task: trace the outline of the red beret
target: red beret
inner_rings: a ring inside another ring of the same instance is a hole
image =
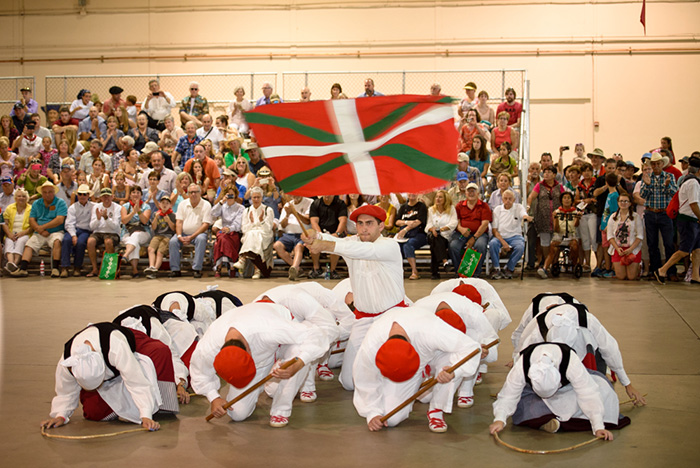
[[[403,382],[414,376],[418,370],[420,365],[420,358],[412,345],[406,341],[396,338],[388,340],[381,346],[376,355],[375,362],[383,376],[395,382]]]
[[[387,214],[383,208],[373,205],[364,205],[354,211],[350,215],[350,221],[356,222],[359,215],[365,214],[377,218],[381,223],[385,222]]]
[[[218,375],[230,384],[237,388],[243,388],[252,381],[256,373],[254,361],[249,353],[237,346],[225,346],[217,355],[214,361],[214,367]]]
[[[482,305],[482,298],[479,292],[474,286],[462,283],[458,287],[454,288],[452,292],[459,294],[463,296],[480,305]]]
[[[455,328],[463,333],[466,333],[466,325],[462,319],[457,313],[450,309],[442,309],[438,311],[437,310],[436,315],[448,324]]]

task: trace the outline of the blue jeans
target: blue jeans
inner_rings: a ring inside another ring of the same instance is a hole
[[[506,268],[512,272],[523,254],[525,247],[525,242],[523,236],[519,235],[509,237],[504,239],[508,245],[512,248]],[[492,264],[496,267],[499,267],[499,258],[502,245],[500,241],[494,236],[489,243],[489,252]]]
[[[195,247],[194,261],[192,267],[193,270],[201,272],[207,243],[207,232],[205,232],[200,234],[195,238],[193,243]],[[169,258],[171,271],[180,271],[180,266],[182,242],[178,239],[177,235],[173,235],[169,243]]]
[[[67,231],[65,234],[62,243],[60,267],[67,268],[71,265],[71,253],[74,257],[74,266],[76,269],[80,269],[84,262],[85,252],[88,238],[90,234],[90,231],[78,228],[76,230],[77,242],[75,246],[72,243],[72,237]]]
[[[673,222],[665,212],[656,213],[646,209],[644,216],[646,234],[650,260],[650,271],[654,271],[660,268],[663,264],[658,246],[660,233],[664,247],[666,259],[669,259],[675,251],[673,239]],[[667,271],[667,275],[673,275],[677,274],[676,266],[674,265]]]
[[[400,244],[403,257],[406,258],[415,258],[415,250],[427,244],[427,238],[425,233],[421,232],[414,236],[415,237],[408,238],[407,242]]]
[[[465,246],[469,239],[473,237],[473,235],[466,237],[462,235],[455,229],[451,237],[449,247],[449,251],[456,273],[459,267],[465,248]],[[485,233],[477,239],[472,248],[474,250],[482,254],[474,274],[475,277],[480,275],[485,256],[488,243],[488,235]]]

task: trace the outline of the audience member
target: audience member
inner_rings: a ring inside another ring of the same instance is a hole
[[[609,219],[607,227],[607,237],[610,243],[609,252],[614,269],[616,278],[620,280],[638,280],[640,269],[642,244],[644,236],[643,222],[641,216],[635,214],[632,205],[632,197],[627,193],[620,193],[618,197],[618,209]]]
[[[72,194],[79,188],[78,183],[74,180],[75,172],[75,167],[72,159],[68,157],[61,160],[60,180],[57,185],[58,186],[57,197],[61,198],[65,202],[67,206],[71,205]]]
[[[237,202],[238,196],[238,191],[235,186],[227,186],[222,193],[223,198],[213,206],[211,213],[212,219],[221,218],[221,227],[215,233],[216,238],[213,255],[214,262],[215,276],[220,277],[223,273],[233,277],[234,270],[232,266],[239,258],[239,253],[241,246],[241,236],[244,208],[242,205]]]
[[[12,177],[15,164],[15,160],[18,155],[10,150],[10,143],[8,138],[4,136],[0,136],[0,177]]]
[[[478,185],[470,182],[467,186],[467,199],[456,204],[455,208],[459,222],[450,240],[450,253],[455,270],[458,270],[464,251],[472,248],[481,255],[474,274],[477,278],[480,275],[488,242],[488,226],[492,219],[492,212],[486,203],[479,199]]]
[[[131,264],[132,270],[131,274],[132,280],[140,276],[138,270],[138,263],[140,256],[140,249],[149,245],[151,236],[148,229],[152,211],[149,205],[143,203],[141,186],[135,186],[131,188],[128,202],[123,204],[121,208],[122,240],[125,246],[124,258]]]
[[[403,257],[406,258],[411,268],[411,274],[408,280],[416,280],[420,278],[417,268],[415,254],[415,250],[420,248],[427,243],[426,228],[428,211],[426,205],[418,199],[418,195],[414,193],[408,194],[406,203],[402,204],[398,211],[396,225],[401,228],[395,237],[399,241]]]
[[[464,118],[469,110],[474,108],[478,105],[478,101],[475,96],[477,87],[474,82],[468,82],[463,89],[465,90],[466,96],[460,103],[458,109],[458,113],[461,118]]]
[[[343,93],[342,88],[342,86],[338,83],[334,83],[331,87],[331,95],[330,99],[332,100],[339,99],[347,99],[347,96]]]
[[[106,118],[115,115],[115,110],[122,107],[126,107],[126,101],[120,97],[123,92],[123,88],[117,86],[113,86],[109,88],[110,98],[105,102],[104,102],[102,111]]]
[[[23,87],[19,90],[22,96],[15,104],[22,104],[26,109],[29,114],[33,114],[38,112],[39,108],[38,103],[32,97],[32,91],[30,87]],[[14,116],[14,112],[11,111],[10,116]]]
[[[77,96],[77,99],[72,102],[69,109],[70,117],[79,121],[79,122],[88,116],[90,108],[94,106],[92,99],[92,94],[90,90],[85,89],[81,89]],[[59,109],[59,113],[61,112]]]
[[[328,195],[316,198],[311,205],[309,214],[311,227],[318,233],[327,233],[333,236],[343,238],[346,234],[346,227],[348,218],[346,205],[338,196]],[[320,265],[320,253],[311,253],[313,267],[313,271],[309,273],[309,277],[313,279],[317,279],[323,276]],[[339,259],[338,255],[330,254],[330,274],[332,279],[340,279],[340,275],[336,271],[336,267]]]
[[[36,124],[30,119],[24,127],[22,135],[13,142],[11,149],[17,153],[18,157],[28,161],[38,154],[42,148],[42,140],[35,133]]]
[[[427,241],[430,247],[431,261],[431,279],[440,279],[439,271],[442,269],[448,274],[451,263],[448,249],[451,236],[457,226],[458,221],[456,211],[451,198],[446,190],[438,190],[436,193],[434,203],[428,210],[427,219],[425,230],[427,234]]]
[[[19,263],[26,244],[32,232],[30,224],[30,216],[31,208],[28,204],[29,196],[27,192],[23,189],[19,188],[14,192],[14,202],[1,210],[4,221],[2,224],[2,229],[5,238],[4,247],[4,253],[6,261],[4,269],[9,275],[18,269],[17,263]]]
[[[41,125],[41,118],[40,114],[36,113],[32,113],[30,116],[31,120],[34,122],[35,126],[34,134],[41,139],[48,138],[51,140],[51,146],[55,147],[53,140],[53,136],[51,132],[48,128]]]
[[[610,244],[607,235],[607,224],[611,216],[618,208],[617,200],[621,193],[626,193],[625,189],[620,184],[621,177],[619,176],[617,171],[613,171],[611,166],[606,169],[606,175],[601,177],[605,180],[605,186],[596,189],[593,194],[600,193],[597,200],[597,207],[604,206],[600,218],[600,241],[598,250],[598,265],[602,268],[594,270],[592,277],[601,276],[607,278],[615,276],[608,250]],[[612,166],[617,163],[611,163]]]
[[[2,191],[0,191],[0,213],[3,213],[10,204],[14,203],[14,192],[15,188],[11,176],[2,176],[0,179],[0,184],[2,187]]]
[[[191,176],[186,172],[182,172],[177,175],[176,184],[175,190],[171,193],[171,202],[173,211],[176,212],[180,202],[190,197],[187,192],[189,187],[193,182]]]
[[[513,127],[508,125],[509,119],[509,114],[506,112],[499,112],[497,119],[496,126],[491,131],[490,138],[491,148],[495,149],[500,147],[503,142],[508,142],[511,146],[512,150],[517,152],[519,145],[519,134]]]
[[[159,185],[161,177],[161,173],[152,170],[148,175],[142,176],[142,180],[144,179],[148,181],[148,185],[147,188],[143,189],[143,202],[149,205],[152,213],[158,209],[159,205],[158,203],[163,195],[169,193],[160,189]]]
[[[234,94],[237,98],[229,104],[228,114],[230,118],[230,126],[235,129],[241,134],[247,134],[249,131],[249,127],[245,119],[244,113],[252,110],[253,106],[251,102],[244,98],[245,94],[245,89],[241,86],[237,86],[234,90]]]
[[[72,117],[68,107],[67,106],[63,106],[59,108],[59,119],[54,122],[53,123],[52,129],[54,133],[56,141],[58,141],[60,136],[69,129],[73,130],[77,135],[78,128],[80,121],[76,118]]]
[[[216,191],[221,175],[214,160],[207,156],[204,146],[201,144],[196,144],[193,152],[194,158],[189,160],[185,165],[183,171],[192,173],[191,169],[194,170],[195,166],[194,167],[195,162],[199,162],[201,164],[204,178],[202,183],[207,183],[203,187],[208,199],[214,200]],[[193,176],[193,183],[197,184],[198,182]]]
[[[599,148],[595,148],[593,152],[586,154],[590,159],[591,164],[593,168],[593,176],[597,178],[605,174],[605,168],[604,164],[606,160],[603,150]]]
[[[504,172],[502,172],[495,177],[496,185],[497,188],[489,195],[488,204],[492,211],[498,206],[503,204],[503,195],[505,191],[509,190],[513,192],[515,199],[513,203],[520,204],[520,194],[512,188],[512,179],[510,175]]]
[[[508,88],[505,92],[506,101],[500,104],[497,108],[496,114],[499,115],[503,112],[507,112],[509,115],[508,125],[511,126],[519,127],[521,118],[522,108],[522,104],[516,100],[516,91],[512,88]]]
[[[484,123],[489,130],[493,128],[496,123],[496,115],[494,110],[488,104],[489,95],[484,89],[478,93],[478,103],[475,107],[481,117],[480,123]]]
[[[460,129],[458,147],[461,152],[469,153],[471,151],[473,139],[478,135],[485,139],[488,138],[488,131],[485,125],[479,123],[481,119],[476,109],[469,109],[465,114],[463,124]]]
[[[569,165],[564,170],[564,178],[563,183],[565,190],[571,193],[575,193],[577,189],[581,179],[581,170],[579,166],[573,165]]]
[[[246,270],[247,262],[251,261],[256,268],[252,278],[257,279],[270,276],[272,264],[272,244],[274,240],[274,217],[272,209],[262,203],[263,191],[260,187],[254,187],[250,189],[250,195],[251,205],[244,210],[242,222],[242,244],[239,255],[239,259],[233,266],[241,273]]]
[[[202,125],[201,128],[197,129],[196,134],[203,140],[209,140],[212,144],[212,149],[215,154],[220,151],[220,143],[226,139],[226,135],[220,131],[217,127],[213,126],[213,118],[208,114],[201,115],[201,121]]]
[[[300,93],[300,101],[298,102],[310,102],[311,90],[307,87],[303,87]]]
[[[430,88],[430,95],[433,96],[441,96],[441,85],[437,83],[433,83]]]
[[[375,86],[374,82],[372,78],[366,78],[364,82],[364,86],[365,92],[357,97],[361,98],[366,97],[384,96],[384,94],[377,91],[375,91]]]
[[[581,216],[581,212],[576,210],[574,203],[574,195],[570,192],[565,192],[561,194],[561,206],[552,212],[553,232],[549,252],[545,260],[543,267],[538,269],[537,273],[541,278],[546,279],[551,268],[554,263],[558,262],[561,247],[569,246],[569,259],[572,266],[578,265],[579,255],[579,245],[577,231]]]
[[[576,195],[575,199],[582,207],[578,208],[583,212],[579,225],[579,230],[583,251],[583,269],[591,269],[591,251],[597,252],[597,232],[598,228],[597,215],[597,200],[594,194],[595,186],[595,179],[593,176],[593,166],[589,163],[583,163],[581,167],[582,177],[576,189]]]
[[[74,258],[73,276],[80,277],[83,264],[89,236],[91,235],[90,223],[93,209],[95,205],[90,199],[91,192],[88,185],[82,185],[76,189],[77,198],[77,202],[72,204],[68,208],[65,223],[65,233],[62,242],[60,267],[61,271],[60,276],[64,278],[68,276],[68,269],[71,264],[71,254]]]
[[[521,203],[516,203],[515,193],[511,189],[507,189],[502,192],[503,203],[493,209],[492,231],[493,237],[489,243],[489,252],[494,269],[491,279],[511,279],[516,266],[522,257],[525,249],[525,240],[523,236],[522,226],[523,220],[532,221],[533,217],[529,217],[526,210]],[[500,269],[500,254],[501,248],[509,253],[508,262],[504,271]]]
[[[384,223],[384,227],[382,231],[382,235],[386,237],[392,237],[398,232],[398,228],[395,225],[397,211],[395,207],[391,202],[391,198],[390,195],[380,195],[377,202],[375,206],[382,208],[386,213],[386,217]]]
[[[168,254],[170,240],[175,233],[176,225],[176,216],[171,207],[170,195],[164,193],[159,200],[159,208],[152,217],[151,226],[153,234],[148,247],[149,265],[144,271],[148,279],[155,279],[158,272],[163,262],[164,257]]]
[[[101,135],[100,139],[103,145],[103,151],[107,154],[111,155],[119,152],[121,139],[125,136],[124,132],[118,128],[118,120],[112,115],[107,118],[106,123],[106,129],[105,133]],[[118,167],[120,161],[116,161],[117,167]]]
[[[104,169],[107,173],[111,173],[112,171],[111,157],[102,152],[102,141],[95,139],[90,142],[89,151],[83,154],[80,160],[79,169],[91,175],[94,169],[93,162],[97,159],[101,159],[104,165]]]
[[[490,153],[487,148],[486,139],[480,135],[476,135],[472,142],[472,147],[469,153],[469,165],[479,170],[483,184],[485,185],[486,178],[490,167]]]
[[[143,190],[147,190],[149,184],[148,180],[148,176],[151,172],[155,172],[159,174],[158,189],[170,194],[175,190],[175,186],[177,175],[173,170],[169,169],[164,166],[164,160],[162,152],[158,151],[158,147],[153,142],[149,142],[144,149],[145,154],[150,154],[150,160],[152,168],[144,172],[140,179],[139,185]]]
[[[93,106],[89,110],[87,116],[80,121],[79,126],[79,139],[89,141],[95,139],[101,139],[107,132],[107,128],[105,120],[100,116],[97,107]]]
[[[199,83],[193,80],[189,85],[189,95],[182,99],[180,106],[180,110],[179,114],[182,126],[184,129],[185,124],[190,121],[194,122],[198,128],[203,125],[202,116],[209,114],[209,104],[206,98],[205,98],[199,94]]]
[[[305,248],[301,240],[302,228],[306,229],[311,226],[309,216],[310,208],[312,203],[312,199],[299,196],[293,196],[290,200],[285,203],[279,223],[282,234],[279,239],[272,245],[279,258],[285,261],[290,267],[288,271],[289,280],[294,281],[300,277],[303,272],[300,267],[302,261]],[[295,212],[301,220],[302,225],[294,214]]]
[[[195,278],[201,278],[207,239],[207,232],[213,221],[211,217],[211,204],[202,198],[202,188],[192,183],[188,188],[189,198],[180,202],[176,215],[176,235],[172,237],[169,244],[171,277],[181,277],[180,261],[182,245],[194,245],[195,251],[192,269]],[[191,121],[187,123],[193,125]]]
[[[527,204],[528,212],[530,207],[535,206],[534,219],[534,224],[542,249],[543,255],[543,259],[549,255],[549,250],[552,239],[553,227],[553,214],[555,210],[561,206],[561,196],[564,192],[564,187],[555,179],[557,168],[552,165],[543,168],[543,180],[535,185],[527,200]],[[537,201],[536,206],[532,204]]]
[[[158,132],[153,128],[148,126],[149,119],[148,114],[144,111],[140,111],[136,118],[136,127],[132,128],[128,131],[128,135],[134,139],[134,148],[140,151],[143,149],[148,142],[152,142],[159,143],[159,137]],[[165,128],[164,123],[162,123],[163,128]],[[164,122],[162,119],[158,122]]]
[[[167,115],[171,115],[171,110],[176,106],[176,102],[172,95],[168,91],[161,90],[159,81],[155,79],[149,81],[148,85],[150,91],[143,103],[142,109],[146,112],[148,119],[148,127],[161,131],[165,130],[164,120]],[[138,117],[137,122],[138,125]]]
[[[256,142],[249,142],[247,145],[246,153],[249,158],[249,168],[252,174],[257,174],[260,169],[264,166],[266,166],[266,162],[262,159],[260,153],[259,148]]]
[[[267,82],[264,82],[261,87],[263,95],[256,102],[255,106],[257,107],[263,105],[271,104],[272,100],[272,93],[273,89],[271,83]]]
[[[99,269],[97,259],[97,248],[104,245],[104,253],[114,253],[119,246],[121,225],[121,206],[113,202],[113,196],[111,188],[106,187],[101,189],[100,196],[100,203],[95,203],[91,214],[90,225],[90,229],[91,233],[88,238],[87,244],[87,248],[93,270],[85,276],[89,277],[96,277],[99,273]]]
[[[37,199],[41,197],[40,187],[48,180],[47,177],[41,175],[41,160],[36,158],[29,161],[29,169],[18,178],[16,183],[17,187],[25,188],[29,195],[29,202],[32,203]]]
[[[175,156],[173,160],[173,165],[178,165],[180,169],[184,169],[185,165],[194,155],[194,149],[203,139],[196,134],[196,124],[187,122],[189,123],[185,125],[185,135],[180,138],[175,150]]]
[[[9,115],[3,115],[0,119],[0,137],[4,137],[8,139],[8,145],[14,142],[16,138],[21,134],[15,127],[14,123],[12,119]]]
[[[493,160],[492,160],[490,168],[492,174],[497,175],[501,173],[506,173],[513,177],[517,176],[518,171],[517,160],[513,157],[512,148],[508,141],[502,143],[498,148],[498,152]]]

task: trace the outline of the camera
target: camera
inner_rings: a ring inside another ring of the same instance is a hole
[[[36,126],[35,122],[29,122],[24,125],[29,129],[35,130]]]
[[[161,94],[159,90],[158,92],[154,92],[152,93],[154,97],[155,96],[161,96],[159,95]]]
[[[562,149],[564,151],[566,151],[570,149],[570,147],[568,146],[563,146]]]

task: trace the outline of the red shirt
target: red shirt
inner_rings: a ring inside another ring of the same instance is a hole
[[[110,99],[106,101],[103,105],[103,113],[107,116],[113,115],[115,106],[118,107],[126,107],[127,105],[126,101],[125,100],[120,98],[119,102],[115,105],[115,104],[111,97]]]
[[[496,115],[504,111],[509,113],[509,117],[508,124],[510,126],[517,124],[521,114],[522,110],[522,104],[517,101],[513,101],[513,103],[504,102],[499,105],[497,109]]]
[[[675,176],[675,177],[676,183],[681,176],[682,178],[682,172],[677,168],[671,165],[670,165],[664,169],[664,173],[665,172],[669,173]]]
[[[457,216],[461,226],[464,227],[469,228],[472,233],[476,232],[481,225],[482,221],[486,220],[490,222],[492,219],[492,213],[488,204],[478,199],[474,209],[469,209],[467,200],[463,200],[457,204],[455,208],[457,213]]]
[[[205,189],[211,189],[216,190],[216,181],[221,177],[220,172],[214,160],[207,156],[202,162],[204,171],[204,176],[210,178],[209,186]],[[192,158],[187,161],[184,167],[184,172],[189,172],[192,165],[196,158]]]
[[[77,126],[79,126],[80,122],[79,120],[75,118],[71,118],[68,123],[63,123],[60,118],[52,124],[60,127],[72,125]]]

